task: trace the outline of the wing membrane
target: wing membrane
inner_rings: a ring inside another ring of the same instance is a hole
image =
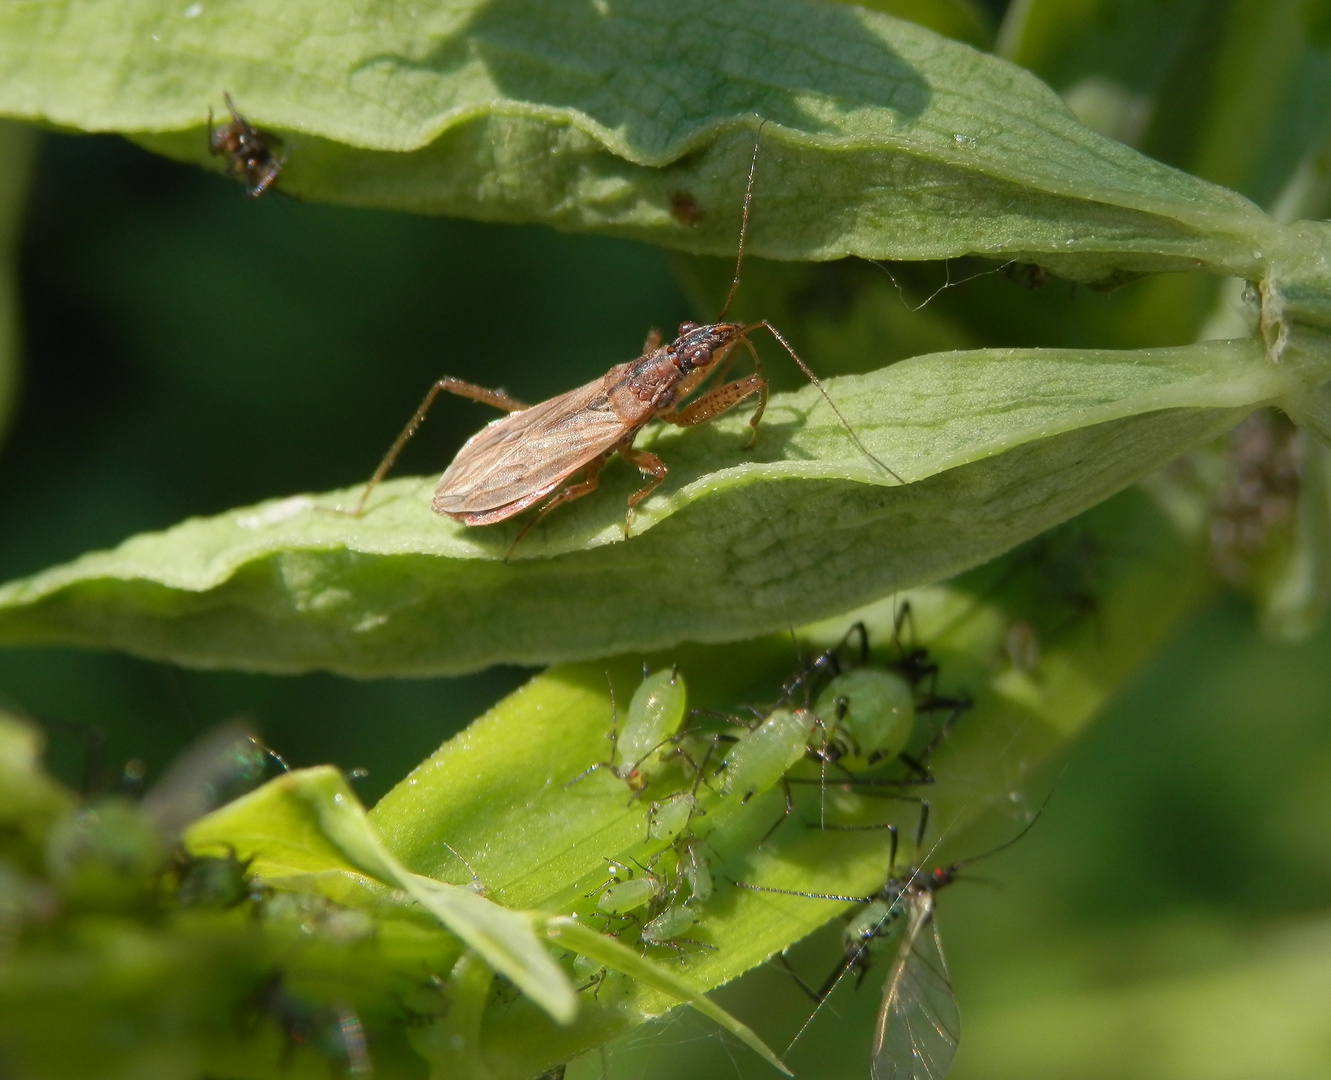
[[[934,921],[932,891],[924,890],[911,894],[909,920],[886,981],[875,1034],[871,1074],[874,1080],[943,1080],[951,1066],[959,1042],[960,1018]]]
[[[466,443],[440,479],[433,501],[434,509],[442,514],[479,513],[525,500],[528,505],[629,434],[606,398],[603,378],[488,424]]]

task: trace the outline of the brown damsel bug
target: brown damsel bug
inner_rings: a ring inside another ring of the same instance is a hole
[[[497,524],[550,497],[513,540],[506,558],[531,528],[558,506],[593,492],[598,486],[600,470],[611,455],[617,453],[650,479],[629,498],[623,533],[628,536],[636,507],[665,479],[667,468],[657,455],[632,446],[637,433],[654,418],[682,427],[705,423],[753,396],[758,398],[746,447],[753,446],[769,392],[758,355],[748,337],[755,330],[766,329],[823,395],[862,452],[900,482],[901,478],[869,452],[847,423],[818,380],[772,323],[762,320],[750,323],[680,324],[677,339],[665,346],[654,331],[648,338],[643,355],[578,388],[529,407],[507,395],[448,376],[433,385],[372,476],[351,515],[360,516],[369,497],[423,421],[438,394],[445,391],[508,411],[470,438],[446,470],[433,493],[432,509],[470,526]],[[739,286],[759,148],[755,142],[745,193],[735,273],[719,319],[723,321]],[[734,347],[742,343],[750,353],[755,373],[726,382]],[[714,385],[688,400],[711,375]],[[581,469],[582,480],[560,487]]]
[[[223,92],[223,99],[232,118],[230,122],[214,127],[211,107],[208,120],[210,153],[227,157],[226,169],[229,174],[244,181],[247,194],[253,198],[259,197],[274,184],[287,159],[285,151],[279,158],[274,155],[274,146],[282,146],[282,140],[275,135],[252,126],[237,110],[228,92]]]

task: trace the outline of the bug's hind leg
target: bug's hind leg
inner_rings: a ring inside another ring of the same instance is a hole
[[[506,563],[522,539],[556,507],[575,500],[591,493],[599,486],[599,473],[613,449],[596,457],[584,467],[583,481],[568,486],[554,494],[520,530],[510,545],[504,557]]]
[[[502,391],[492,390],[447,375],[432,385],[413,415],[394,441],[365,487],[355,507],[350,511],[333,511],[357,518],[362,514],[371,493],[387,474],[405,446],[422,424],[439,394],[444,391],[510,412],[520,411],[528,406]]]

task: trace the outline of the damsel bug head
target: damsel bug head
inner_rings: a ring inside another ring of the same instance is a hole
[[[667,349],[683,374],[708,366],[716,360],[722,352],[745,334],[751,327],[739,324],[712,324],[701,326],[686,322],[680,325],[680,336]]]

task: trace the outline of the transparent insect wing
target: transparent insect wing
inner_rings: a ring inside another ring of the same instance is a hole
[[[242,723],[232,722],[219,726],[194,744],[172,764],[160,781],[149,790],[140,803],[140,808],[157,826],[170,843],[193,821],[253,786],[262,775],[268,756],[262,746]]]
[[[433,496],[434,511],[447,514],[475,514],[516,506],[515,513],[564,481],[568,476],[620,442],[626,435],[624,424],[605,396],[602,378],[537,405],[493,421],[467,441],[442,476]]]
[[[933,918],[933,895],[926,889],[912,894],[909,921],[884,987],[884,995],[875,1033],[871,1073],[873,1080],[942,1080],[948,1074],[959,1042],[960,1017]]]

